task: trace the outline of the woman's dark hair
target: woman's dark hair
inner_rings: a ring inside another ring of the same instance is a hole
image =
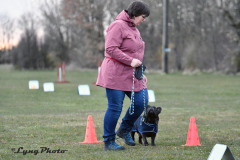
[[[141,1],[135,1],[131,3],[130,4],[127,9],[127,12],[131,19],[132,18],[135,16],[136,17],[143,15],[145,15],[147,18],[150,14],[150,10],[147,4]]]

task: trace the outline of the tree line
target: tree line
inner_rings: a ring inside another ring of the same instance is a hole
[[[116,0],[63,0],[60,2],[56,0],[50,0],[44,2],[39,9],[41,13],[40,18],[31,13],[25,14],[19,19],[17,25],[13,25],[11,20],[6,23],[0,23],[1,27],[5,32],[1,41],[5,43],[11,38],[14,28],[19,27],[23,31],[18,45],[10,48],[5,47],[0,50],[0,63],[13,63],[16,68],[22,69],[35,69],[54,68],[60,62],[65,61],[67,65],[80,68],[97,68],[98,61],[102,61],[104,57],[104,45],[106,29],[110,23],[114,21],[116,17],[122,10],[127,8],[131,1],[129,0],[120,1]],[[175,0],[169,0],[169,21],[168,25],[169,47],[172,50],[168,53],[169,61],[169,70],[176,71],[193,70],[197,69],[202,70],[219,71],[223,71],[227,73],[233,73],[240,72],[240,0],[183,0],[179,1]],[[145,43],[145,49],[144,64],[150,69],[161,69],[162,57],[163,1],[153,0],[144,0],[150,7],[151,14],[138,28]],[[37,32],[40,25],[43,28],[44,34],[40,39]]]

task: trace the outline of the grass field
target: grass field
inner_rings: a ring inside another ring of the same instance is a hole
[[[78,159],[127,159],[157,159],[196,160],[200,160],[207,159],[214,145],[217,143],[228,145],[236,159],[240,159],[240,76],[229,76],[211,73],[201,73],[193,75],[182,75],[182,73],[173,73],[166,75],[155,73],[151,73],[147,74],[148,80],[148,89],[154,90],[157,102],[148,104],[162,107],[162,113],[160,114],[159,129],[156,139],[156,147],[139,145],[138,142],[135,147],[126,146],[120,138],[117,143],[126,147],[125,151],[103,151],[104,144],[78,144],[84,141],[88,114],[92,115],[96,131],[98,141],[102,141],[103,127],[103,120],[107,105],[105,89],[91,84],[96,81],[97,71],[85,70],[87,71],[66,71],[66,80],[71,82],[67,84],[59,84],[55,83],[55,91],[47,93],[43,92],[43,82],[53,82],[57,80],[57,71],[16,71],[0,67],[0,159],[8,160],[9,159]],[[205,146],[182,147],[186,142],[190,119],[193,115],[196,119],[198,132],[200,143]],[[23,150],[37,150],[41,152],[41,147],[45,147],[51,150],[68,150],[64,153],[49,153],[43,152],[36,155],[29,153],[25,155],[22,153],[16,153],[19,147],[23,147]],[[92,96],[79,96],[77,92],[77,86],[81,84],[89,84]],[[28,90],[28,80],[38,80],[40,84],[40,90]],[[127,98],[124,103],[123,110],[119,124],[130,103]]]

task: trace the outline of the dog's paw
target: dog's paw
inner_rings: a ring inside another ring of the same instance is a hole
[[[151,146],[157,146],[155,144],[151,144]]]
[[[143,145],[147,146],[150,144],[146,143]]]

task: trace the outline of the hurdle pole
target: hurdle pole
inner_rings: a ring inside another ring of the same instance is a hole
[[[58,72],[58,82],[61,82],[62,80],[62,76],[61,63],[59,63]]]
[[[65,80],[65,62],[63,62],[62,65],[62,79],[64,83]]]

